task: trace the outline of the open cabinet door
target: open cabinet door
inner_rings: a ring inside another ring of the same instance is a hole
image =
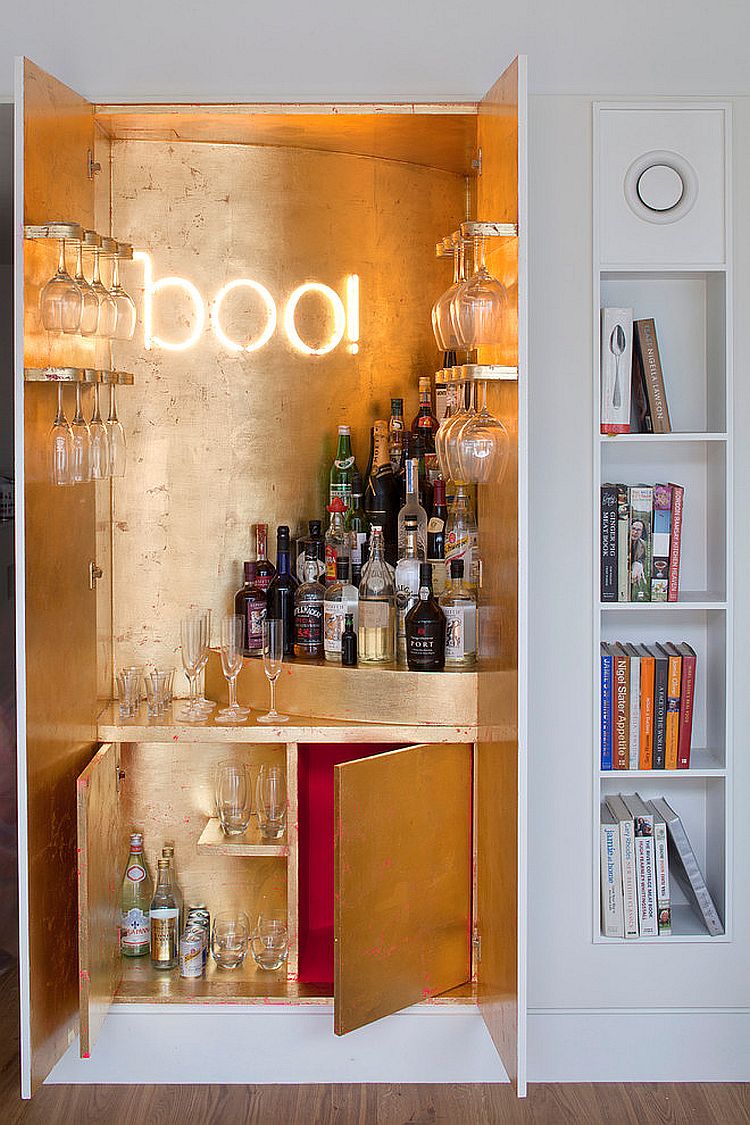
[[[96,695],[96,593],[90,588],[89,565],[95,558],[95,484],[55,487],[50,481],[47,457],[49,430],[56,411],[57,389],[53,383],[24,383],[24,368],[95,366],[93,344],[76,337],[52,337],[43,331],[38,311],[40,290],[57,266],[57,245],[48,241],[23,241],[23,226],[60,219],[94,227],[94,185],[88,174],[88,155],[94,146],[93,106],[26,60],[18,60],[15,108],[15,304],[14,308],[16,556],[20,1003],[22,1095],[26,1097],[43,1081],[74,1035],[78,1009],[78,978],[76,860],[76,779],[91,758],[95,743]],[[65,398],[66,413],[72,409],[73,399]]]
[[[80,1016],[80,1055],[88,1059],[93,1044],[108,1012],[122,975],[122,958],[118,939],[120,885],[126,827],[123,822],[119,793],[121,781],[118,745],[104,743],[77,781],[77,786],[79,942]]]
[[[338,1036],[467,981],[471,977],[472,747],[465,744],[434,744],[409,747],[335,766],[334,1030]]]
[[[477,966],[478,998],[481,1012],[511,1080],[521,1096],[526,1091],[526,757],[527,453],[527,120],[526,59],[518,57],[480,103],[478,126],[481,168],[477,184],[477,219],[518,223],[518,236],[493,243],[488,259],[489,270],[505,284],[518,315],[508,320],[507,335],[496,348],[480,349],[480,361],[518,366],[518,380],[489,385],[489,407],[505,424],[511,440],[508,470],[500,484],[478,488],[483,556],[494,563],[485,569],[480,612],[482,646],[497,662],[497,671],[482,672],[479,685],[479,722],[501,732],[495,741],[480,742],[477,748],[475,773],[477,889],[476,924],[481,951]],[[497,677],[515,677],[517,689],[511,692],[498,690]]]

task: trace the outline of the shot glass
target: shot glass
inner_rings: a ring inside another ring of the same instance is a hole
[[[289,950],[288,932],[286,926],[282,921],[275,919],[265,919],[260,915],[250,940],[250,946],[252,957],[259,968],[266,971],[276,971],[287,961]]]
[[[157,718],[164,715],[170,702],[170,683],[174,675],[174,669],[156,669],[147,673],[145,678],[148,718]]]
[[[119,670],[117,677],[120,719],[132,718],[136,716],[140,705],[143,673],[143,668],[136,666],[132,666]]]

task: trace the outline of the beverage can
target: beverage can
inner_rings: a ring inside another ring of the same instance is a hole
[[[204,956],[205,936],[202,930],[196,927],[186,928],[180,939],[179,958],[180,976],[184,978],[196,978],[202,976],[204,969]]]
[[[203,938],[203,966],[207,964],[209,946],[210,942],[210,913],[207,907],[202,904],[188,906],[185,923],[186,928],[194,928],[201,931]]]

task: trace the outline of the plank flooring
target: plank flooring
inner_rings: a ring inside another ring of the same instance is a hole
[[[0,977],[0,1103],[3,1109],[2,1125],[89,1125],[133,1125],[142,1121],[152,1125],[362,1125],[616,1125],[750,1125],[750,1084],[580,1084],[531,1086],[528,1098],[519,1102],[510,1086],[490,1085],[173,1086],[44,1086],[29,1103],[19,1098],[17,1006],[17,985],[14,971]]]

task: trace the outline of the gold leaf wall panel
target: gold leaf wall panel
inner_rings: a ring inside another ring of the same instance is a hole
[[[304,356],[293,350],[280,327],[265,348],[251,353],[222,348],[208,323],[197,345],[186,351],[143,350],[143,273],[138,262],[127,266],[124,279],[140,306],[136,340],[117,351],[117,366],[136,372],[136,384],[119,395],[129,445],[127,477],[114,483],[114,662],[153,660],[179,664],[179,618],[188,606],[199,604],[224,613],[241,578],[241,562],[250,555],[249,524],[262,519],[271,525],[271,543],[280,522],[300,532],[309,518],[322,517],[337,423],[350,423],[359,469],[366,470],[371,420],[389,415],[391,394],[404,396],[407,420],[417,411],[417,376],[434,372],[439,361],[430,326],[431,303],[449,282],[449,266],[434,258],[434,242],[464,215],[466,191],[463,176],[389,161],[294,149],[115,140],[112,145],[112,225],[118,236],[151,253],[155,278],[177,275],[192,280],[208,304],[226,283],[239,277],[254,278],[269,289],[281,313],[291,292],[305,280],[321,281],[342,294],[345,276],[357,273],[361,287],[359,352],[353,356],[344,342],[326,357]],[[171,341],[190,332],[192,312],[183,295],[167,290],[154,299],[154,332]],[[226,301],[225,329],[238,337],[252,329],[251,305]],[[319,305],[310,300],[299,308],[298,328],[306,340],[331,329],[318,315]]]

